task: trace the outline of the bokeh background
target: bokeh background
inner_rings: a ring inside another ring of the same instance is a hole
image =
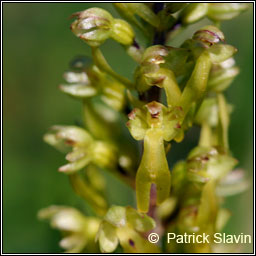
[[[58,231],[52,230],[47,223],[41,222],[36,217],[39,209],[52,204],[63,204],[77,207],[87,213],[88,209],[85,203],[72,192],[67,177],[57,172],[57,168],[65,162],[63,155],[44,143],[42,137],[49,127],[55,124],[72,124],[80,119],[81,109],[80,103],[62,94],[57,87],[63,81],[62,74],[68,67],[68,63],[74,56],[84,54],[90,55],[89,47],[73,35],[69,28],[71,22],[69,18],[72,13],[94,6],[102,7],[111,11],[114,16],[118,16],[110,3],[3,3],[3,10],[3,184],[3,252],[8,253],[38,253],[61,252],[58,243],[60,236]],[[249,9],[233,20],[224,22],[222,28],[226,36],[226,41],[240,49],[235,57],[241,69],[241,73],[227,92],[228,101],[234,105],[230,128],[230,144],[234,155],[239,161],[239,167],[245,169],[252,185],[253,173],[253,10],[252,5]],[[227,198],[226,205],[232,210],[232,216],[225,230],[229,234],[252,234],[253,216],[253,191],[252,187],[245,193]],[[132,60],[127,57],[119,57],[125,54],[121,46],[110,40],[103,45],[102,49],[106,57],[117,72],[131,78],[135,65]],[[121,205],[134,204],[134,198],[130,189],[111,176],[107,174],[108,188],[107,196],[111,203]],[[185,154],[196,143],[198,134],[196,130],[187,134],[186,145],[174,145],[169,155],[171,164]],[[191,36],[196,29],[206,22],[202,21],[198,24],[192,26],[183,37]],[[248,245],[243,248],[243,252],[252,252],[252,245]]]

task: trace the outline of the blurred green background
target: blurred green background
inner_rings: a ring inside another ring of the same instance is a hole
[[[57,168],[65,162],[64,156],[47,145],[42,141],[42,137],[49,127],[55,124],[72,124],[80,119],[81,109],[80,103],[62,94],[57,87],[63,81],[62,74],[68,67],[68,63],[74,56],[84,54],[90,55],[90,48],[71,33],[69,26],[71,22],[68,18],[73,13],[90,7],[97,6],[108,9],[117,17],[116,13],[110,3],[3,3],[3,10],[3,140],[3,253],[38,253],[61,252],[58,243],[60,237],[58,231],[51,230],[48,224],[38,221],[36,216],[39,209],[52,204],[61,204],[74,206],[87,212],[87,208],[83,201],[72,192],[67,177],[57,172]],[[245,169],[251,181],[253,176],[253,9],[251,3],[251,8],[233,20],[224,22],[222,28],[226,37],[226,41],[239,49],[236,59],[241,69],[241,73],[227,92],[228,100],[235,106],[230,125],[230,144],[234,155],[239,161],[239,167]],[[242,194],[228,198],[226,205],[232,210],[232,216],[225,230],[233,234],[252,234],[253,208],[252,186],[248,191]],[[122,47],[109,39],[102,47],[104,54],[116,71],[130,78],[135,67],[133,61],[126,56]],[[113,204],[125,205],[134,203],[134,199],[129,188],[125,187],[117,180],[108,175],[108,191],[107,196]],[[186,144],[174,145],[169,155],[171,164],[183,155],[197,142],[197,131],[188,133]],[[191,27],[188,33],[191,36],[195,29],[202,25],[204,21]],[[248,245],[242,251],[251,252],[252,246]]]

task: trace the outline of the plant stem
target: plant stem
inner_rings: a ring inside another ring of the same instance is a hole
[[[153,86],[149,89],[149,90],[144,93],[140,95],[140,99],[147,102],[155,101],[159,101],[161,94],[161,90],[159,87]],[[166,36],[166,31],[161,31],[159,32],[156,28],[155,34],[153,38],[153,42],[152,45],[156,45],[159,44],[163,45],[165,44]],[[164,8],[164,3],[154,3],[153,6],[153,10],[156,14]]]
[[[206,147],[210,147],[211,145],[211,141],[212,137],[211,130],[210,126],[205,122],[204,122],[201,127],[200,137],[199,142],[199,146]]]
[[[157,197],[156,188],[155,184],[152,184],[150,194],[150,203],[148,215],[152,217],[155,220],[156,224],[156,228],[154,229],[160,236],[162,235],[163,227],[161,222],[157,216],[156,213],[156,199]],[[152,86],[146,93],[145,91],[145,95],[142,95],[142,98],[145,98],[147,102],[155,101],[159,101],[161,96],[161,88],[160,88],[156,86]],[[163,45],[165,44],[166,36],[166,31],[162,31],[160,32],[156,29],[152,45],[160,44]],[[164,3],[154,3],[153,6],[153,10],[156,14],[164,8]]]

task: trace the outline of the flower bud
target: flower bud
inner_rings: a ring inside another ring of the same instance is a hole
[[[150,47],[145,50],[142,56],[141,63],[140,67],[138,67],[135,73],[135,77],[137,89],[140,92],[146,91],[152,84],[153,86],[153,81],[150,81],[150,75],[155,74],[159,69],[161,64],[165,63],[165,61],[164,56],[168,56],[168,51],[167,47],[159,45],[155,45]],[[154,80],[162,80],[160,76],[159,75],[159,79],[157,78]]]
[[[139,16],[142,19],[147,22],[151,25],[155,27],[158,27],[160,21],[158,17],[148,6],[143,3],[114,3],[114,5],[120,14],[129,20],[134,23],[141,28],[142,24],[136,19],[135,15]]]
[[[199,20],[205,16],[206,16],[208,9],[208,3],[190,3],[192,4],[188,4],[188,6],[181,12],[180,16],[183,24],[188,24],[193,23]]]
[[[83,40],[93,47],[96,47],[103,43],[104,43],[104,41],[110,37],[112,32],[113,18],[108,12],[103,9],[99,8],[91,8],[84,11],[77,13],[73,15],[78,18],[71,25],[71,29],[75,35]]]
[[[200,20],[202,18],[206,16],[211,19],[215,21],[228,20],[233,18],[239,15],[240,13],[248,8],[248,4],[246,3],[194,3],[190,4],[182,11],[180,16],[182,20],[182,23],[187,24],[193,23]]]
[[[149,47],[144,51],[142,59],[142,65],[148,65],[152,64],[159,65],[163,63],[165,63],[164,57],[168,55],[168,49],[166,46],[160,45],[155,45],[150,47]]]
[[[225,177],[220,181],[216,189],[216,191],[217,195],[222,196],[232,196],[238,194],[247,190],[250,186],[249,180],[247,176],[246,178],[245,171],[245,170],[240,169],[236,169],[231,172]]]
[[[217,27],[213,26],[210,25],[202,28],[196,32],[193,36],[193,40],[188,43],[187,42],[182,45],[189,48],[191,48],[195,56],[194,57],[199,55],[206,49],[211,61],[213,64],[220,63],[232,57],[237,50],[236,48],[230,45],[226,44],[221,44],[219,43],[224,42],[224,34]],[[196,41],[200,43],[199,48],[196,43]]]
[[[126,21],[119,19],[114,19],[112,31],[111,37],[118,42],[124,45],[131,45],[133,42],[135,36],[132,28]]]
[[[193,38],[195,40],[200,41],[208,45],[212,45],[223,41],[225,40],[223,32],[218,29],[217,27],[210,25],[209,25],[202,28],[194,33]]]
[[[212,179],[215,180],[219,180],[228,174],[233,168],[237,164],[237,160],[226,154],[220,152],[215,148],[196,147],[196,148],[192,150],[188,157],[187,164],[189,175],[189,179],[196,182],[206,182]]]
[[[147,90],[151,86],[155,85],[161,88],[165,88],[166,97],[167,95],[168,106],[174,106],[178,103],[181,93],[174,74],[171,69],[177,70],[177,66],[181,63],[171,54],[173,58],[169,57],[169,48],[161,45],[156,45],[150,47],[146,49],[142,57],[142,60],[140,68],[138,68],[135,74],[136,85],[139,92]]]
[[[134,39],[134,33],[130,25],[126,21],[118,19],[114,19],[111,14],[103,9],[99,8],[91,8],[81,12],[72,15],[78,18],[71,25],[71,29],[76,36],[80,38],[86,42],[92,47],[97,47],[103,43],[109,38],[112,38],[118,42],[124,45],[131,45]]]
[[[234,79],[239,73],[239,69],[236,65],[235,67],[235,62],[233,58],[230,58],[225,61],[213,66],[213,67],[210,74],[208,84],[208,89],[212,91],[219,92],[221,92],[228,88]]]
[[[239,15],[240,13],[248,8],[248,4],[246,3],[208,3],[208,9],[207,16],[211,19],[217,21],[224,20],[228,20],[233,18]]]
[[[208,51],[210,58],[213,64],[214,63],[220,63],[232,57],[237,51],[238,50],[234,47],[230,45],[224,44],[217,44],[219,45],[214,45],[208,49]]]

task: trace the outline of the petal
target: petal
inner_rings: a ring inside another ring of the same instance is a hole
[[[63,166],[62,166],[58,169],[59,171],[67,174],[71,174],[81,169],[86,166],[86,165],[90,163],[91,159],[89,156],[87,157],[85,157],[77,161],[69,163]]]
[[[117,227],[120,227],[125,225],[126,223],[126,209],[124,207],[118,206],[112,206],[108,211],[104,218],[106,221]]]
[[[110,253],[114,251],[117,248],[118,244],[118,238],[116,234],[116,230],[114,226],[109,223],[105,221],[103,221],[100,227],[98,235],[98,239],[100,247],[101,252],[104,253]]]
[[[140,232],[145,232],[153,229],[155,226],[156,225],[154,220],[146,214],[142,213],[139,213],[134,209],[130,207],[127,207],[126,210],[127,221],[132,225],[134,229]]]
[[[60,87],[59,87],[61,91],[71,96],[78,98],[84,98],[93,96],[97,94],[97,90],[93,87],[89,85],[78,84],[75,84],[71,85],[60,85]]]

